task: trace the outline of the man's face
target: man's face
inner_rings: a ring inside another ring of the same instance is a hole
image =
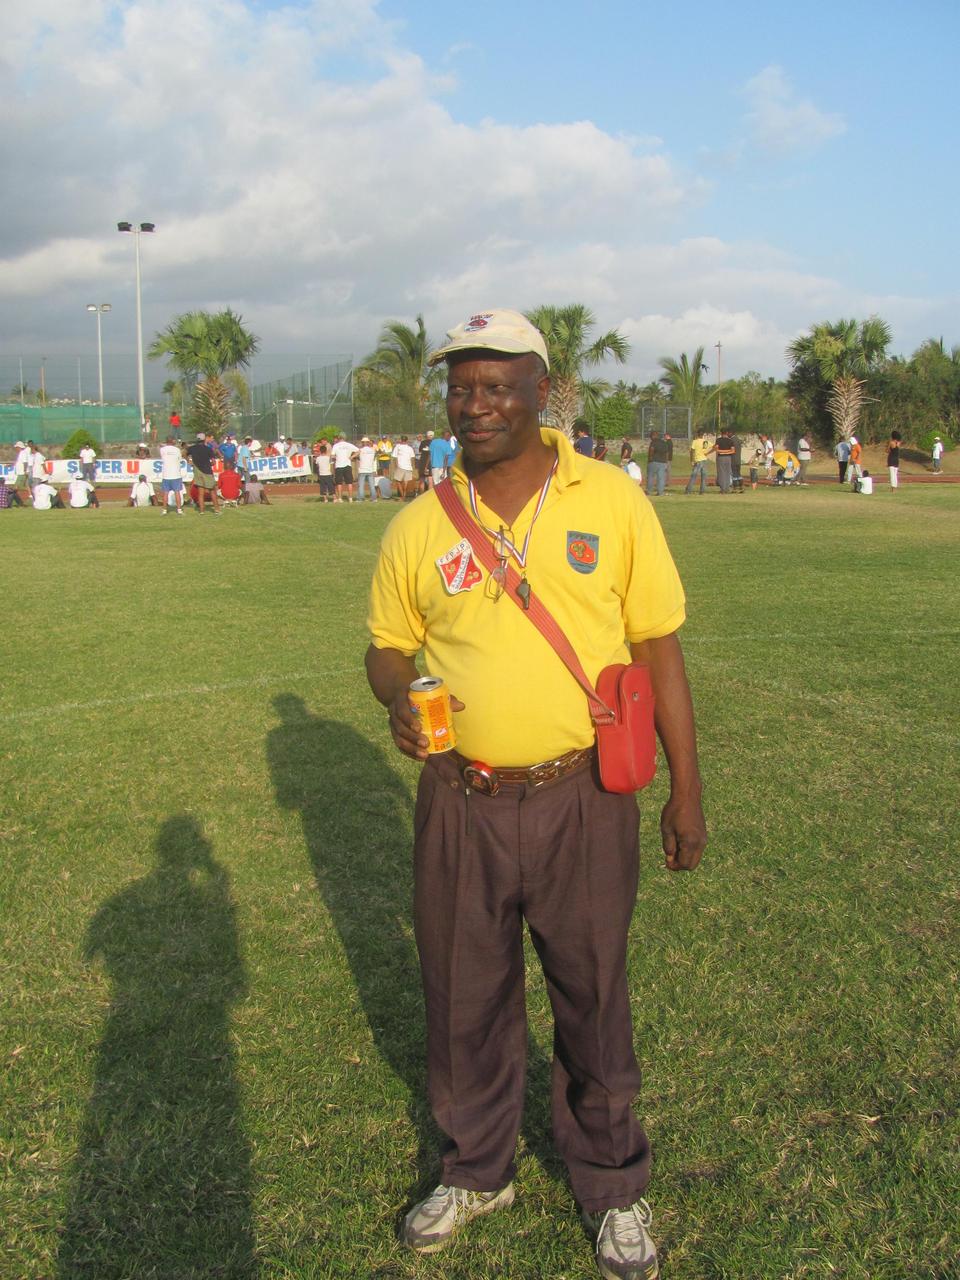
[[[451,357],[448,370],[446,405],[449,423],[463,450],[467,462],[492,463],[514,458],[539,441],[539,414],[546,406],[550,388],[550,377],[543,374],[537,357],[529,355],[509,357],[494,352],[475,350]]]

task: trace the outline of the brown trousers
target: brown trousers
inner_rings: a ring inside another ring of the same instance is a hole
[[[442,1160],[442,1182],[481,1192],[502,1188],[514,1175],[516,1144],[521,1120],[526,1064],[523,933],[525,919],[543,968],[554,1017],[552,1115],[555,1145],[568,1166],[573,1192],[583,1208],[592,1212],[630,1204],[642,1194],[649,1178],[650,1144],[630,1106],[641,1081],[634,1053],[625,966],[627,935],[636,895],[638,814],[635,798],[602,792],[589,768],[538,788],[507,784],[495,798],[466,791],[455,759],[440,755],[424,765],[415,811],[415,921],[426,1006],[429,1097],[434,1117],[448,1139]]]

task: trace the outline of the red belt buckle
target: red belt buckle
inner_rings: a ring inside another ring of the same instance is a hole
[[[492,797],[497,795],[500,789],[500,783],[496,771],[481,761],[472,761],[464,767],[462,773],[466,785],[469,789]]]

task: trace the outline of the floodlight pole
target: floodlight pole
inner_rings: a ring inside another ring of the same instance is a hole
[[[133,234],[135,242],[136,282],[137,361],[138,383],[138,399],[140,418],[140,429],[141,439],[146,418],[145,409],[143,350],[142,323],[140,239],[141,233],[154,233],[155,223],[143,222],[135,226],[129,222],[117,222],[118,231]]]
[[[101,443],[105,440],[103,406],[104,408],[104,393],[101,318],[102,314],[112,310],[112,305],[107,303],[98,304],[87,304],[86,311],[96,314],[97,322],[98,374],[101,438]]]
[[[722,387],[721,364],[721,357],[722,345],[719,340],[715,345],[718,353],[717,392],[717,423],[718,433],[720,432],[722,424]]]

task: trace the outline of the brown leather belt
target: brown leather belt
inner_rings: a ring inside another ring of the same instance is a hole
[[[558,757],[531,766],[505,768],[489,766],[479,761],[470,761],[455,751],[451,753],[458,765],[468,788],[481,794],[496,795],[501,784],[518,784],[538,787],[589,766],[593,762],[596,752],[594,745],[585,748],[571,750]]]

